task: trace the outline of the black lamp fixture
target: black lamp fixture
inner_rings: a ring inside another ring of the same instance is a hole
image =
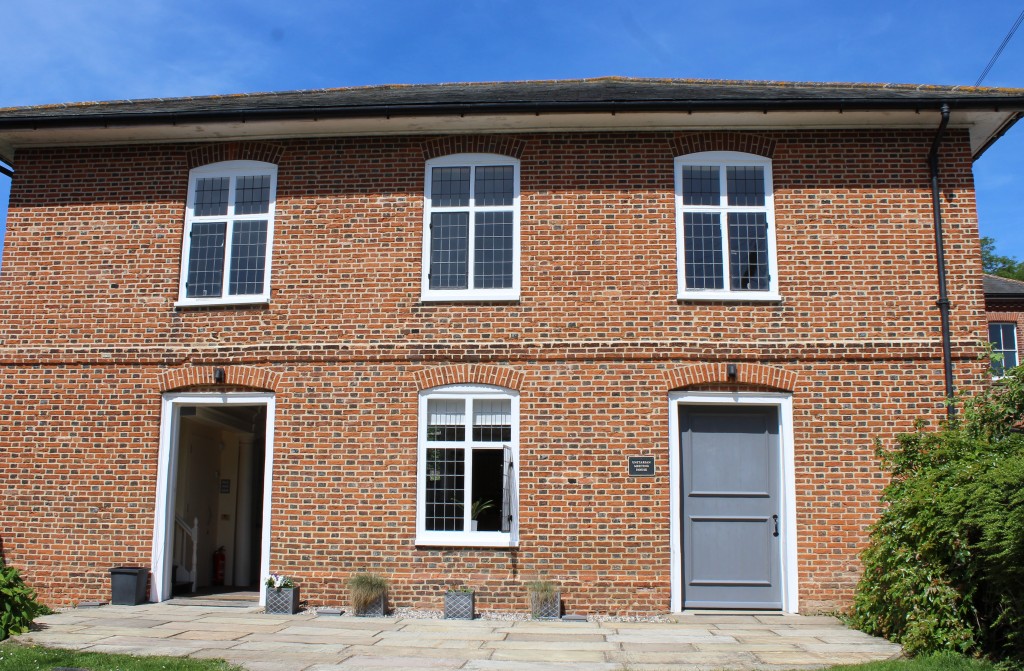
[[[218,367],[214,369],[213,374],[214,383],[219,384],[223,384],[226,379],[226,374],[224,368]]]
[[[737,365],[734,363],[728,363],[727,366],[727,379],[731,382],[735,382],[737,379]]]

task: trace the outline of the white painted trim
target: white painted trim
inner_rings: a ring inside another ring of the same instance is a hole
[[[184,307],[226,305],[264,304],[269,302],[270,294],[277,178],[278,168],[276,164],[257,161],[224,161],[196,167],[189,172],[185,219],[183,235],[178,299],[174,307]],[[188,297],[186,287],[191,241],[191,233],[193,222],[201,221],[226,221],[225,232],[224,261],[221,282],[221,296],[211,297]],[[231,248],[234,223],[242,219],[267,219],[267,240],[265,254],[263,290],[258,294],[228,295],[231,265]],[[265,176],[270,176],[268,213],[252,215],[235,215],[234,209],[236,178],[244,176]],[[195,189],[198,178],[230,177],[228,211],[226,215],[195,217],[194,212]]]
[[[195,405],[211,406],[224,405],[265,405],[267,409],[266,426],[266,450],[264,480],[262,544],[259,576],[261,584],[260,604],[265,605],[265,587],[261,585],[263,577],[269,574],[270,542],[273,485],[275,406],[275,395],[270,393],[165,393],[162,398],[160,436],[151,569],[152,573],[150,600],[156,602],[171,598],[172,547],[168,539],[173,529],[174,517],[174,487],[178,458],[178,441],[181,407]]]
[[[482,153],[461,153],[438,157],[427,161],[425,167],[423,210],[423,235],[421,281],[421,302],[431,302],[517,301],[520,297],[521,279],[520,190],[520,160],[511,156]],[[505,289],[473,289],[474,267],[474,213],[482,211],[509,211],[513,211],[513,268],[512,287]],[[430,267],[430,232],[431,214],[438,211],[469,212],[469,238],[467,242],[468,268],[468,289],[431,290],[429,277]],[[470,188],[470,202],[468,206],[434,208],[431,204],[431,190],[432,170],[436,167],[471,167]],[[476,178],[475,168],[483,166],[510,166],[514,167],[513,202],[511,206],[476,206],[473,186]]]
[[[509,533],[490,531],[428,531],[425,527],[425,514],[427,430],[428,403],[430,399],[442,398],[463,399],[507,399],[511,401],[511,415],[512,427],[510,444],[516,477],[516,493],[513,500],[519,502],[518,489],[521,476],[519,442],[519,393],[514,390],[492,385],[470,384],[457,384],[431,388],[420,391],[418,402],[417,481],[416,494],[416,545],[451,547],[517,547],[519,540],[519,508],[512,511],[513,521]],[[472,414],[467,405],[465,422],[467,440],[458,442],[458,446],[470,451],[475,446],[494,447],[490,444],[474,443],[471,438]],[[456,443],[434,444],[451,447]],[[466,506],[466,523],[468,524],[468,506]],[[467,473],[471,470],[471,455]]]
[[[677,298],[681,300],[706,300],[751,302],[780,301],[778,274],[776,229],[774,213],[774,201],[772,163],[770,158],[752,154],[728,151],[713,151],[687,154],[675,158],[673,167],[675,190],[677,268]],[[765,192],[765,204],[761,206],[743,206],[719,205],[709,206],[683,205],[682,182],[682,167],[694,165],[717,167],[719,171],[722,197],[727,198],[727,181],[723,170],[731,166],[756,166],[764,169]],[[758,212],[766,214],[769,273],[769,287],[767,291],[731,290],[729,262],[730,257],[727,214],[731,212]],[[719,223],[721,231],[724,289],[688,289],[685,285],[685,244],[683,220],[683,212],[705,212],[719,214]]]
[[[783,612],[797,613],[799,608],[795,476],[795,455],[793,426],[792,393],[697,392],[673,391],[669,395],[670,543],[671,610],[679,613],[682,609],[682,560],[681,531],[682,505],[680,489],[681,481],[681,448],[679,430],[679,409],[680,405],[773,406],[779,410],[779,438],[782,462],[780,472],[781,516],[784,522],[781,532],[783,545],[780,553],[781,565]]]

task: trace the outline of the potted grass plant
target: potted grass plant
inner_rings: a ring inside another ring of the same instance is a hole
[[[472,620],[475,616],[475,592],[470,588],[465,586],[450,589],[445,593],[444,608],[444,619],[465,619]]]
[[[531,614],[534,619],[557,619],[561,617],[561,603],[559,586],[552,581],[541,579],[527,583],[527,588],[530,594]]]
[[[291,578],[287,576],[278,574],[270,574],[265,581],[266,591],[265,614],[294,614],[298,612],[300,591]]]
[[[354,614],[358,616],[383,617],[386,613],[386,599],[388,587],[388,582],[386,578],[369,572],[361,572],[353,575],[349,580],[351,606]]]

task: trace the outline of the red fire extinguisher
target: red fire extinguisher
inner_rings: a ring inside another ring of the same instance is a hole
[[[225,547],[221,546],[213,553],[213,585],[220,586],[224,584],[225,577],[226,555]]]

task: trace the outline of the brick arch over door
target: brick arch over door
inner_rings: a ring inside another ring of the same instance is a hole
[[[278,144],[262,142],[227,142],[201,146],[187,151],[187,164],[189,169],[218,162],[241,160],[267,162],[275,165],[280,163],[285,148]]]
[[[525,379],[524,373],[508,367],[478,364],[461,364],[463,365],[440,366],[422,370],[414,374],[418,390],[423,390],[441,386],[457,384],[483,384],[496,386],[519,391]]]
[[[520,159],[525,147],[525,141],[516,137],[500,135],[470,135],[468,136],[453,136],[434,139],[424,142],[422,147],[425,160],[456,154],[467,153],[482,153],[503,155]]]
[[[673,157],[700,152],[715,151],[734,151],[772,158],[776,148],[776,142],[772,138],[757,134],[729,132],[676,133],[670,140]]]
[[[796,373],[782,368],[752,363],[738,363],[736,380],[729,380],[727,372],[727,363],[706,363],[674,367],[663,372],[669,389],[683,389],[701,385],[716,384],[764,387],[790,392],[795,391],[798,377]]]
[[[269,391],[275,391],[280,383],[280,373],[260,368],[248,366],[191,366],[166,371],[160,374],[158,380],[158,384],[160,392],[166,392],[189,387],[202,386],[222,385]],[[214,377],[216,368],[222,368],[225,372],[225,380],[221,383],[215,382]]]

